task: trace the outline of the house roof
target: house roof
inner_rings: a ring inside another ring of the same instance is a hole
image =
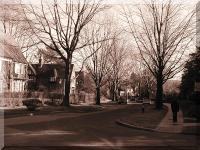
[[[16,62],[27,64],[27,61],[22,52],[20,49],[20,48],[12,37],[4,34],[0,34],[0,57],[7,58],[7,59],[11,59]]]
[[[42,77],[51,77],[55,75],[55,73],[57,74],[59,78],[65,78],[65,65],[63,64],[41,64],[43,65],[37,64],[31,64],[32,66],[35,70],[37,75],[38,75]],[[73,68],[74,64],[73,66],[73,63],[71,67]]]

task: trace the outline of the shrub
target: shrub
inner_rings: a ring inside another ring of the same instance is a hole
[[[2,93],[0,93],[0,97],[1,101],[0,106],[7,107],[12,107],[21,106],[23,105],[22,102],[23,99],[26,98],[26,92],[14,92],[6,91]]]
[[[52,105],[56,106],[61,105],[61,104],[63,100],[63,94],[59,93],[51,92],[49,92],[47,98],[49,100],[47,100],[43,103],[47,105],[51,105],[54,106]]]
[[[49,92],[49,98],[54,99],[62,99],[63,98],[63,94],[51,92],[50,94]]]
[[[122,95],[124,96],[120,96],[120,98],[118,100],[118,104],[127,104],[127,99],[126,95]]]

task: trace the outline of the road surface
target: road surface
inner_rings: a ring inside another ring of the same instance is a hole
[[[10,150],[11,149],[16,150],[31,149],[67,149],[67,146],[70,150],[77,149],[134,149],[169,149],[198,149],[199,141],[199,137],[192,135],[173,134],[152,132],[140,130],[132,129],[120,126],[115,123],[116,120],[125,116],[129,115],[134,112],[132,105],[118,105],[114,106],[109,106],[105,111],[101,111],[90,113],[82,113],[84,114],[76,113],[59,113],[54,115],[50,114],[34,116],[27,116],[11,118],[5,119],[5,141],[6,149]]]

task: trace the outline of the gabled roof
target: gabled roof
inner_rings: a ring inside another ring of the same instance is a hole
[[[41,64],[43,65],[39,64],[31,64],[31,65],[34,69],[35,70],[37,75],[41,77],[53,77],[55,74],[55,70],[59,78],[65,78],[65,65],[63,64]],[[75,64],[71,64],[72,69],[74,65]]]
[[[17,62],[27,64],[27,60],[26,59],[22,53],[22,50],[21,52],[20,48],[12,37],[4,34],[1,34],[0,37],[0,57],[7,58],[7,59],[11,59],[15,62]]]

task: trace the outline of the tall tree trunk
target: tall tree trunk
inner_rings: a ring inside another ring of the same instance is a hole
[[[97,86],[96,89],[96,105],[100,105],[100,87]]]
[[[162,109],[163,103],[163,83],[162,76],[158,76],[160,77],[157,77],[157,85],[156,98],[156,102],[155,103],[156,109]]]
[[[70,106],[69,100],[70,96],[70,83],[66,78],[64,82],[65,82],[64,92],[63,105],[68,107],[69,106]]]
[[[139,80],[138,89],[139,98],[141,98],[141,84]]]
[[[69,57],[65,63],[66,67],[65,65],[65,74],[64,89],[64,94],[63,101],[63,105],[67,107],[70,106],[70,86],[71,80],[70,82],[71,78],[71,74],[72,70],[71,65],[71,60]]]
[[[114,97],[115,95],[114,86],[114,82],[112,80],[110,93],[111,97],[111,100],[114,101],[115,101]]]
[[[114,85],[114,101],[117,101],[117,93],[118,95],[117,90],[117,82],[115,80]]]

